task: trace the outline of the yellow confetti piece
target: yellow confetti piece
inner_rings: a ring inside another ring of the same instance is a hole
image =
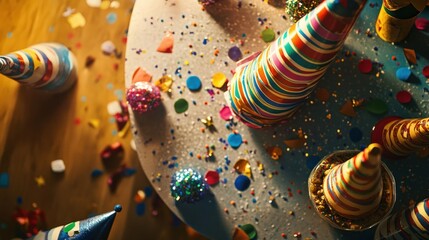
[[[100,5],[100,9],[105,10],[109,8],[110,6],[110,1],[106,0],[104,1],[102,1]]]
[[[130,125],[129,120],[124,127],[123,127],[121,131],[118,132],[118,136],[122,138],[124,138],[128,132],[128,131],[130,127]]]
[[[226,82],[227,80],[226,76],[225,75],[225,74],[218,72],[220,73],[215,73],[212,77],[212,85],[217,88],[222,88]]]
[[[41,176],[37,177],[36,176],[35,180],[38,186],[40,187],[45,185],[45,181],[43,177]]]
[[[78,27],[82,27],[85,26],[86,22],[86,21],[84,17],[80,12],[77,12],[67,17],[68,22],[73,29]]]
[[[188,60],[185,60],[184,63],[185,66],[188,66],[190,64]]]
[[[252,174],[250,165],[248,161],[244,159],[239,159],[234,165],[234,169],[239,173],[245,175],[250,178],[252,177]]]
[[[88,121],[89,126],[90,126],[95,129],[98,129],[100,124],[100,120],[96,119],[92,119]]]
[[[172,79],[171,75],[166,75],[162,77],[155,82],[155,85],[159,87],[161,91],[166,92],[170,90],[173,82],[173,77]]]

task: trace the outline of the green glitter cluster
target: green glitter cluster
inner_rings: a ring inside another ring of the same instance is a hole
[[[171,195],[175,200],[177,202],[184,202],[191,203],[196,202],[202,199],[205,195],[208,189],[208,187],[200,173],[190,168],[182,169],[174,173],[171,180],[170,187]]]
[[[286,0],[286,12],[294,22],[296,22],[310,12],[323,1],[319,0]]]

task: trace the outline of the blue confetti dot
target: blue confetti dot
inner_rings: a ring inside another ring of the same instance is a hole
[[[20,196],[18,196],[16,201],[18,205],[21,205],[23,202],[23,198]]]
[[[134,168],[125,168],[124,172],[123,170],[123,175],[126,176],[131,176],[133,175],[138,171]]]
[[[396,76],[399,80],[403,81],[407,81],[409,78],[411,74],[410,68],[409,70],[407,67],[401,67],[403,68],[399,68],[396,72]]]
[[[319,156],[309,156],[307,159],[306,164],[308,169],[313,169],[321,159],[321,157]]]
[[[350,130],[349,134],[351,141],[356,142],[360,141],[362,139],[363,135],[362,131],[358,128],[355,127],[351,129]]]
[[[98,169],[94,169],[91,173],[91,177],[93,177],[93,178],[101,176],[103,173],[103,171]]]
[[[5,172],[1,173],[0,174],[0,188],[7,188],[9,185],[9,174]]]
[[[145,203],[142,202],[142,203],[137,204],[136,209],[136,213],[139,217],[140,216],[144,215],[146,207]]]
[[[232,47],[231,47],[228,52],[228,55],[230,59],[236,62],[240,60],[243,56],[241,50],[236,46]]]
[[[7,34],[7,38],[12,38],[13,34],[12,32],[8,32]]]
[[[187,88],[191,91],[196,91],[200,90],[202,85],[201,82],[200,78],[196,76],[192,75],[193,76],[189,76],[186,81]]]
[[[117,20],[117,14],[115,13],[109,13],[106,17],[107,22],[110,24],[114,24]]]
[[[233,148],[239,148],[242,143],[242,138],[240,134],[235,134],[233,133],[228,136],[228,141],[229,145]]]
[[[152,195],[153,191],[153,189],[149,186],[148,186],[144,188],[144,191],[147,198],[148,196],[148,198]]]
[[[234,184],[236,188],[240,191],[245,191],[250,185],[250,180],[247,176],[243,175],[239,175],[236,179]]]
[[[118,100],[122,100],[123,98],[124,93],[123,90],[119,89],[116,89],[114,92],[114,93],[118,99]]]

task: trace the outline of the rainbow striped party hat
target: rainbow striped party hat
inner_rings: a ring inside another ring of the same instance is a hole
[[[238,63],[235,75],[229,84],[229,88],[225,95],[227,101],[236,116],[250,127],[259,128],[279,122],[292,116],[308,97],[335,57],[338,51],[340,51],[347,36],[367,0],[326,0],[282,34],[279,38],[259,54],[254,54]]]
[[[49,230],[45,232],[40,231],[38,234],[28,240],[65,240],[69,239],[80,240],[85,240],[92,239],[97,240],[108,239],[109,234],[115,218],[117,212],[119,212],[123,209],[120,205],[116,205],[113,211],[87,219],[80,221],[72,222],[66,225],[57,227]]]
[[[76,80],[76,61],[74,55],[63,45],[55,43],[42,43],[5,55],[0,56],[0,73],[14,80],[23,85],[48,91],[60,92],[68,89],[73,85]]]
[[[349,219],[358,219],[367,216],[377,210],[381,201],[383,185],[381,177],[381,146],[378,144],[370,144],[368,147],[347,161],[334,167],[324,179],[323,188],[326,201],[331,208],[340,215]]]
[[[429,199],[428,197],[411,208],[400,211],[386,219],[378,226],[375,236],[375,239],[396,240],[412,240],[429,239]]]

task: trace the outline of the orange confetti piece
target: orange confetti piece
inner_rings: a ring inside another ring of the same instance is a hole
[[[303,138],[297,138],[299,139],[295,139],[285,140],[284,143],[290,148],[300,148],[304,147],[304,146],[306,142],[307,141]]]
[[[341,113],[347,116],[354,117],[357,115],[353,107],[353,103],[352,100],[347,100],[345,104],[341,107],[340,112]]]
[[[328,101],[328,100],[330,96],[330,95],[329,91],[325,88],[320,88],[316,90],[316,96],[320,101],[324,101],[324,102]]]
[[[281,148],[276,146],[272,147],[268,147],[267,149],[267,153],[270,154],[271,158],[274,160],[278,160],[279,158],[282,154],[283,153]]]
[[[417,64],[416,54],[414,50],[412,49],[405,48],[404,49],[403,48],[404,54],[407,60],[410,64],[415,64],[413,65]]]
[[[246,233],[241,229],[237,227],[236,227],[233,234],[232,239],[235,240],[250,240],[250,239]]]
[[[138,67],[134,72],[132,78],[132,83],[141,82],[150,82],[152,79],[152,75],[144,70],[143,68]]]
[[[158,52],[167,53],[172,53],[173,50],[174,40],[173,36],[169,31],[163,38],[161,41],[161,42],[157,49]]]
[[[252,174],[250,165],[248,161],[244,159],[239,159],[234,165],[234,169],[239,173],[245,175],[250,178],[252,177]]]

